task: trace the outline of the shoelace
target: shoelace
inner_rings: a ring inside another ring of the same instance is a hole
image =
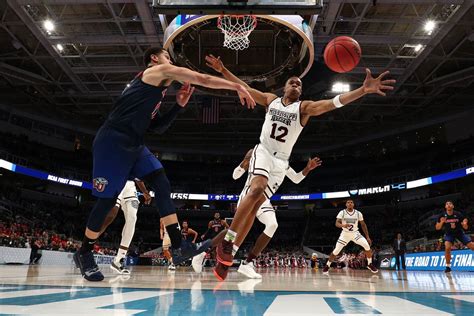
[[[88,276],[90,276],[98,272],[100,271],[98,270],[100,270],[98,266],[96,266],[96,267],[85,271],[85,274]]]

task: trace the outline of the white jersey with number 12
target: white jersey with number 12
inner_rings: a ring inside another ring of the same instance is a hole
[[[301,125],[301,117],[300,110],[301,100],[284,106],[281,96],[272,101],[268,107],[264,123],[262,127],[260,138],[260,142],[268,151],[280,153],[290,156],[293,148],[304,126]]]

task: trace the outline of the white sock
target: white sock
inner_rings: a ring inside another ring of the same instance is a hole
[[[237,235],[237,233],[229,229],[226,234],[224,240],[232,242],[236,239]]]
[[[239,250],[239,246],[238,246],[234,244],[233,247],[232,252],[232,256],[236,256],[235,255],[238,251]]]
[[[451,267],[451,264],[446,264],[446,267]]]
[[[129,249],[125,250],[121,248],[119,248],[118,252],[115,258],[116,263],[117,262],[120,262],[121,259],[125,258],[126,255],[128,251],[128,250]]]
[[[332,262],[328,260],[326,265],[329,267],[330,267]]]
[[[367,258],[368,264],[369,266],[372,262],[372,258]]]

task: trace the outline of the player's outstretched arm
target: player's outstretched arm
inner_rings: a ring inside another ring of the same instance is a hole
[[[264,106],[268,106],[273,100],[277,98],[277,96],[271,93],[265,93],[258,90],[252,88],[247,84],[236,76],[225,67],[220,59],[220,57],[216,57],[211,54],[205,57],[206,65],[210,67],[219,73],[223,75],[224,78],[230,81],[240,84],[246,88],[258,104]]]
[[[316,157],[312,159],[308,159],[308,162],[306,166],[301,172],[297,173],[296,172],[293,168],[289,167],[287,171],[286,175],[290,180],[296,184],[298,184],[313,170],[318,167],[322,164],[322,162],[319,157]]]
[[[349,104],[368,94],[378,94],[382,96],[386,96],[385,90],[393,90],[393,84],[395,84],[396,80],[390,79],[384,79],[385,76],[389,74],[389,71],[385,71],[376,78],[372,77],[370,70],[366,68],[366,77],[362,86],[356,89],[343,94],[339,95],[332,99],[315,101],[303,101],[301,105],[301,113],[306,116],[317,116]]]
[[[199,73],[183,67],[179,67],[169,64],[162,64],[147,69],[143,74],[142,80],[146,83],[158,86],[164,81],[171,80],[179,81],[202,86],[214,89],[225,89],[237,91],[242,105],[247,105],[248,108],[254,108],[255,102],[245,87],[240,84],[223,79],[208,75]]]

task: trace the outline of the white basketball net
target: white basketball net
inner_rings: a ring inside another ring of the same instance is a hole
[[[218,27],[224,34],[224,47],[234,50],[243,50],[249,47],[250,40],[247,38],[250,34],[255,28],[257,24],[257,20],[255,16],[251,15],[223,15],[218,18]]]

